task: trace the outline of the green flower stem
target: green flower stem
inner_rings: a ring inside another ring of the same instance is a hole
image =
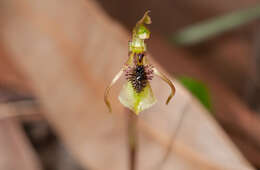
[[[128,134],[129,152],[129,170],[136,170],[137,162],[137,158],[136,154],[137,154],[138,141],[137,128],[136,128],[138,117],[137,115],[132,113],[132,111],[128,110]]]

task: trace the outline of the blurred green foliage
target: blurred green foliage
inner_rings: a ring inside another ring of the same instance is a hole
[[[179,77],[178,79],[184,87],[186,87],[192,94],[194,96],[200,101],[202,105],[204,105],[211,113],[212,111],[212,107],[211,100],[210,96],[209,91],[205,84],[195,79],[190,77],[182,76],[183,77]]]
[[[177,33],[173,35],[172,40],[175,44],[182,45],[190,45],[195,44],[201,42],[218,35],[222,33],[233,29],[240,26],[248,23],[252,21],[260,18],[260,4],[247,9],[239,10],[226,15],[214,18],[197,24],[186,28]]]

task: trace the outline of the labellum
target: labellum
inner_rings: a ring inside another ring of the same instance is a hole
[[[119,97],[119,101],[126,107],[133,111],[137,115],[142,111],[150,107],[156,103],[156,99],[154,96],[149,82],[151,81],[154,75],[158,76],[170,86],[172,91],[166,102],[166,105],[175,94],[175,88],[171,81],[167,77],[161,73],[154,67],[147,62],[145,39],[149,39],[150,35],[150,31],[146,28],[145,24],[151,24],[151,19],[148,15],[149,11],[147,11],[141,20],[139,20],[133,30],[133,34],[132,38],[129,42],[129,57],[127,61],[119,72],[114,78],[111,83],[107,88],[105,92],[105,102],[108,107],[110,112],[112,111],[111,106],[108,100],[108,96],[110,89],[124,73],[125,77],[127,81],[123,86],[120,93]]]

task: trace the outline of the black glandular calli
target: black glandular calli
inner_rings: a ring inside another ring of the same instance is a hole
[[[133,87],[137,93],[139,93],[143,91],[143,90],[146,86],[148,82],[147,74],[144,66],[142,65],[137,65],[132,69],[132,73],[129,75],[128,80],[129,81],[130,81]]]

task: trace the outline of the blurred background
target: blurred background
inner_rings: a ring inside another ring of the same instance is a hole
[[[146,10],[151,10],[152,23],[149,27],[152,33],[151,37],[147,42],[149,51],[155,61],[193,95],[208,112],[204,112],[217,121],[221,128],[228,136],[252,167],[252,169],[260,169],[260,0],[220,0],[216,1],[196,0],[133,0],[129,1],[111,0],[83,1],[88,8],[81,8],[66,0],[64,4],[60,1],[32,2],[32,11],[45,11],[40,14],[55,18],[58,22],[64,22],[69,35],[74,28],[81,28],[81,22],[86,22],[82,28],[95,30],[104,29],[107,23],[121,25],[118,34],[130,37],[130,33],[137,20],[141,17]],[[71,154],[68,148],[73,148],[71,141],[67,142],[69,136],[60,132],[62,128],[72,133],[74,126],[67,126],[61,122],[56,123],[56,119],[49,115],[39,116],[39,112],[55,111],[55,106],[45,102],[48,98],[43,95],[47,91],[41,90],[41,85],[56,79],[44,79],[53,73],[47,69],[49,65],[45,63],[46,73],[37,70],[37,66],[33,67],[33,71],[24,69],[27,64],[32,67],[33,63],[24,59],[25,64],[16,64],[16,60],[21,63],[20,57],[31,53],[27,51],[37,51],[32,42],[37,42],[38,35],[30,29],[30,24],[23,23],[20,17],[26,10],[20,10],[20,6],[27,7],[23,3],[13,0],[0,2],[1,17],[4,27],[0,29],[1,35],[0,49],[1,55],[0,74],[1,90],[0,97],[1,103],[0,110],[4,115],[0,122],[1,138],[7,140],[0,143],[4,149],[6,144],[23,148],[20,156],[26,160],[9,160],[10,164],[17,164],[17,168],[27,161],[26,169],[69,170],[76,170],[87,169],[88,163],[84,164],[80,149],[76,150],[76,155]],[[111,26],[103,35],[96,34],[92,35],[83,29],[74,37],[87,36],[93,36],[93,44],[102,38],[109,41],[103,42],[111,45],[116,56],[127,53],[127,40],[121,45],[126,47],[121,53],[112,45],[122,41],[119,37],[113,38],[115,33]],[[94,50],[87,48],[87,52],[72,53],[77,55],[82,53],[92,55],[90,62],[102,63],[103,59],[94,58],[95,52],[99,54],[111,47],[102,45]],[[103,71],[88,71],[87,77],[93,77],[92,81],[98,80],[107,84],[112,77],[109,71],[107,79],[96,78],[98,74],[107,74]],[[81,44],[75,39],[71,38],[71,42],[76,42],[74,50],[79,51],[85,47],[96,46],[83,39]],[[46,21],[44,26],[41,22],[45,17],[38,17],[35,21],[39,27],[45,28],[52,36],[51,22]],[[89,21],[88,17],[104,23],[102,28],[96,27]],[[25,41],[15,41],[15,36],[20,36],[21,30],[29,31],[22,36]],[[18,43],[32,43],[32,49],[20,47]],[[6,159],[0,163],[8,165],[4,170],[17,169],[8,164]],[[71,118],[74,123],[81,120],[81,115],[76,118],[67,117],[68,123]],[[16,148],[12,148],[8,157],[15,157]],[[123,58],[115,61],[116,67],[127,58]],[[66,69],[67,62],[64,66],[57,64],[56,68]],[[30,21],[33,13],[28,12],[27,20]],[[81,17],[80,11],[85,11],[87,17]],[[67,70],[60,75],[67,75],[73,77]],[[70,98],[71,93],[67,93],[61,98]],[[62,13],[63,7],[68,11],[68,16]],[[46,46],[44,44],[38,48],[44,52]],[[80,18],[77,24],[73,22],[74,17]],[[54,85],[45,87],[51,92]],[[12,118],[23,114],[28,116],[20,116],[18,120]],[[70,44],[64,44],[63,48],[70,47]],[[92,97],[94,104],[98,97]],[[96,4],[101,7],[97,9],[92,3]],[[60,104],[70,106],[70,102]],[[25,52],[19,56],[19,50]],[[49,63],[55,63],[55,57]],[[61,89],[58,95],[66,91]],[[111,118],[99,118],[103,121]],[[92,113],[99,113],[94,108]],[[35,73],[34,77],[26,76]],[[67,83],[71,81],[65,82],[61,78],[60,82]],[[74,145],[82,145],[75,141]],[[69,14],[75,14],[71,19]],[[37,38],[27,38],[32,35]],[[38,99],[43,102],[38,105]],[[101,64],[103,69],[108,67]],[[90,65],[91,69],[97,65]],[[103,87],[96,87],[102,91]],[[91,122],[92,116],[87,118]],[[98,128],[92,131],[99,132]],[[39,78],[40,84],[30,82],[38,82]],[[14,29],[9,31],[9,26]],[[16,28],[20,31],[16,34]],[[60,46],[54,46],[54,50]],[[196,124],[202,124],[198,120]],[[50,103],[59,102],[54,100]],[[64,6],[58,7],[60,3]],[[102,17],[104,15],[110,19]],[[60,17],[63,21],[58,21]],[[101,96],[101,92],[96,92]],[[59,32],[60,27],[56,28]],[[207,140],[206,136],[203,140]]]
[[[217,120],[246,157],[255,167],[260,168],[259,145],[259,131],[255,129],[260,125],[259,119],[260,104],[260,75],[259,71],[260,63],[260,49],[259,51],[260,35],[259,31],[260,25],[260,2],[256,0],[222,1],[214,1],[195,0],[183,1],[179,0],[169,1],[165,0],[159,2],[154,0],[146,1],[124,1],[116,0],[112,1],[100,0],[99,2],[108,14],[117,19],[121,23],[130,31],[138,15],[147,9],[150,9],[153,23],[150,27],[152,31],[152,37],[148,42],[149,49],[155,58],[168,72],[173,74],[186,87],[197,97]]]

